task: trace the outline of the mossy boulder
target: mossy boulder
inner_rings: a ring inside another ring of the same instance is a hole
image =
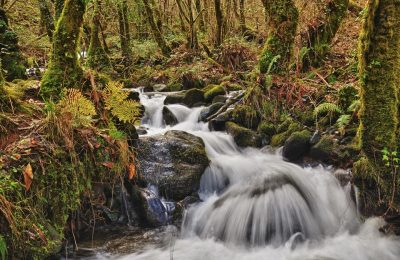
[[[156,84],[154,85],[153,86],[153,90],[157,92],[164,92],[168,91],[168,89],[167,85],[163,84]]]
[[[276,147],[277,146],[282,146],[285,142],[290,136],[293,132],[301,130],[301,126],[297,123],[292,121],[290,121],[291,123],[286,127],[286,123],[284,123],[285,125],[280,125],[278,128],[278,133],[274,135],[271,139],[271,145]]]
[[[332,162],[332,160],[337,156],[333,153],[335,153],[337,148],[337,143],[333,136],[332,136],[324,135],[326,136],[322,136],[320,140],[314,145],[311,148],[309,155],[312,159],[327,163]]]
[[[239,147],[261,147],[262,143],[261,140],[261,136],[256,133],[256,132],[251,130],[247,128],[245,128],[233,122],[227,122],[225,127],[227,132],[231,135],[232,135],[235,142]]]
[[[212,105],[203,109],[202,110],[199,117],[199,121],[201,121],[206,122],[208,117],[209,117],[217,112],[218,112],[219,109],[224,106],[224,103],[213,103]]]
[[[183,103],[184,104],[189,107],[199,106],[200,104],[204,103],[204,93],[202,90],[194,88],[187,91],[186,92],[182,101]]]
[[[310,148],[310,139],[312,135],[310,131],[306,130],[302,130],[304,131],[297,131],[291,134],[290,136],[285,142],[283,149],[283,157],[288,160],[294,162],[292,161],[296,161],[300,159],[309,152]]]
[[[227,97],[224,95],[217,95],[219,96],[215,96],[212,101],[212,103],[218,103],[220,102],[225,103],[228,98],[229,97]]]
[[[276,128],[274,124],[270,122],[264,122],[261,122],[258,127],[257,132],[262,136],[263,144],[268,145],[266,144],[270,144],[271,140],[273,135],[276,134]]]
[[[221,95],[225,95],[226,93],[225,89],[222,86],[218,85],[214,85],[213,87],[205,91],[204,96],[204,98],[206,102],[210,102],[212,101],[214,97]]]
[[[175,104],[183,104],[183,102],[185,95],[184,93],[177,93],[173,94],[167,95],[164,101],[164,105]]]
[[[236,91],[243,90],[243,87],[237,83],[234,83],[227,81],[223,82],[220,85],[224,87],[228,92],[232,91]]]
[[[183,87],[182,83],[176,82],[177,83],[168,84],[167,89],[167,91],[173,92],[180,91],[184,88]]]
[[[225,131],[225,124],[232,119],[232,110],[228,110],[220,114],[214,118],[209,121],[209,129],[212,131]]]
[[[258,112],[255,109],[248,105],[238,105],[233,109],[232,114],[232,121],[244,127],[255,130],[260,122],[260,116]]]
[[[163,135],[147,136],[139,138],[138,149],[138,159],[140,163],[138,171],[139,175],[145,183],[157,185],[162,196],[176,200],[180,200],[196,192],[199,188],[201,176],[209,163],[205,150],[204,142],[200,138],[188,133],[181,131],[168,131]]]

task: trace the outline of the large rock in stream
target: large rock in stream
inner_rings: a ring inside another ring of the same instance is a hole
[[[198,190],[201,176],[209,164],[209,160],[206,154],[204,143],[202,139],[191,134],[181,131],[169,131],[162,135],[148,136],[139,138],[138,147],[139,173],[144,181],[149,184],[153,184],[157,186],[162,196],[176,201],[181,200],[197,191]]]

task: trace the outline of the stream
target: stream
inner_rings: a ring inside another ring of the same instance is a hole
[[[140,93],[141,103],[146,107],[146,114],[142,122],[143,126],[147,128],[147,136],[163,133],[169,130],[181,130],[202,138],[205,144],[207,155],[211,162],[201,178],[199,193],[202,202],[193,205],[186,211],[180,231],[175,231],[174,235],[164,232],[165,237],[163,245],[149,245],[138,253],[128,254],[117,253],[107,254],[99,253],[90,259],[127,259],[165,260],[169,259],[184,260],[234,260],[269,259],[273,260],[286,259],[328,259],[391,260],[400,259],[400,238],[382,235],[378,230],[384,223],[380,218],[371,218],[362,221],[358,215],[356,206],[351,197],[351,185],[341,186],[335,175],[346,174],[342,171],[324,167],[303,167],[284,161],[279,150],[240,148],[235,144],[232,137],[223,132],[214,132],[209,130],[207,123],[197,121],[203,107],[191,108],[176,104],[167,106],[178,120],[178,124],[172,127],[164,125],[162,112],[165,95],[160,93]]]

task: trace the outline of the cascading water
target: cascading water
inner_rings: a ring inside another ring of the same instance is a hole
[[[187,211],[183,224],[180,238],[176,240],[173,249],[152,249],[140,254],[116,257],[118,259],[221,259],[363,259],[400,259],[400,241],[396,238],[382,236],[377,230],[382,220],[370,219],[362,224],[358,219],[356,209],[348,193],[340,186],[331,171],[322,167],[304,168],[284,161],[279,154],[250,148],[240,150],[229,135],[219,132],[210,132],[206,123],[197,121],[202,108],[190,109],[180,105],[167,105],[180,123],[172,127],[164,125],[162,115],[164,96],[160,94],[149,96],[142,94],[141,100],[146,109],[146,115],[142,123],[148,128],[148,135],[162,133],[168,130],[182,130],[198,136],[204,140],[207,154],[212,163],[202,176],[199,194],[203,202],[193,206]]]

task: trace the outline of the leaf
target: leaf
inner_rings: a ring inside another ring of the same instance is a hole
[[[48,242],[46,237],[42,230],[34,224],[32,224],[33,227],[39,236],[42,241],[46,244],[48,243],[46,242]]]
[[[112,169],[114,165],[114,163],[112,162],[103,162],[102,165],[110,169]]]
[[[29,162],[28,164],[25,168],[23,172],[24,177],[24,181],[26,189],[27,192],[28,190],[29,192],[30,188],[33,178],[33,173],[32,168]]]
[[[129,167],[128,171],[129,169],[129,174],[128,178],[129,180],[133,179],[136,175],[136,167],[134,163],[130,163],[128,169]]]

